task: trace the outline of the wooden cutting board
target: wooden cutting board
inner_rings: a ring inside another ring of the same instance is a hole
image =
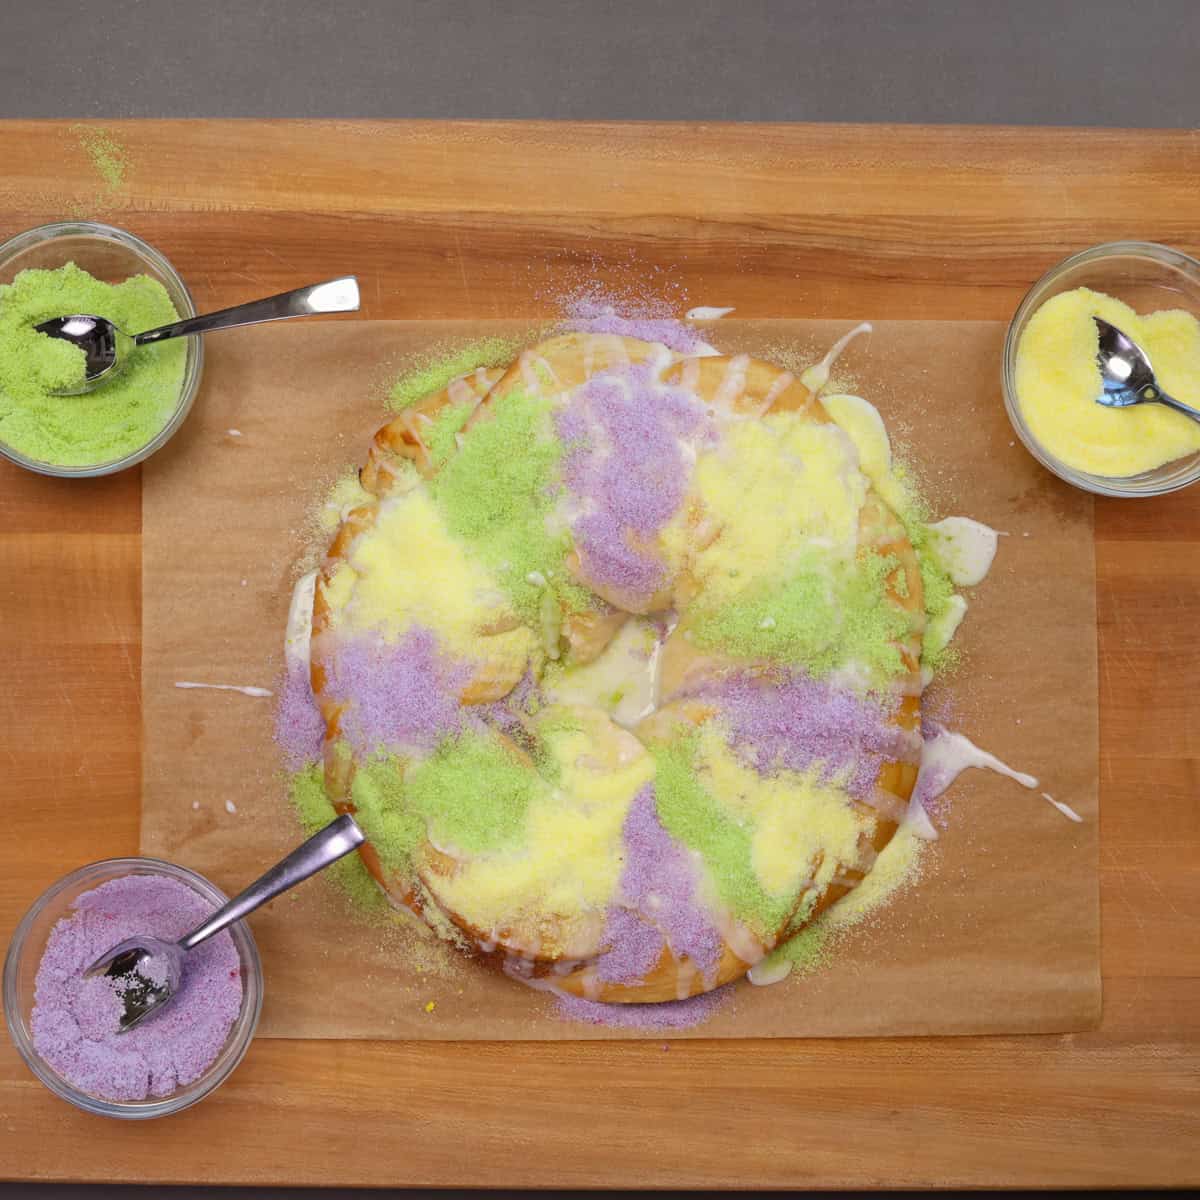
[[[0,1048],[0,1177],[213,1183],[544,1186],[1175,1185],[1200,1181],[1200,688],[1200,487],[1170,498],[1096,504],[1100,660],[1104,1023],[1097,1033],[1029,1038],[760,1042],[473,1044],[261,1041],[216,1096],[175,1119],[125,1126],[77,1113],[42,1089],[6,1042]],[[568,274],[620,284],[657,267],[685,304],[736,305],[741,317],[1007,318],[1032,280],[1069,251],[1112,238],[1147,238],[1200,252],[1200,140],[1188,133],[906,127],[245,122],[110,123],[128,161],[120,184],[105,183],[84,150],[78,128],[59,123],[0,123],[0,238],[62,216],[89,215],[127,227],[164,250],[190,284],[201,311],[347,271],[370,274],[363,315],[396,319],[516,317],[551,312],[551,285]],[[78,483],[43,479],[0,466],[0,760],[8,835],[0,852],[0,935],[6,938],[30,900],[71,865],[137,849],[140,766],[140,474]]]

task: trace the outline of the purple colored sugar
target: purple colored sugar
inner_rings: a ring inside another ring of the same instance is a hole
[[[691,855],[668,834],[657,815],[653,785],[646,785],[635,797],[623,825],[625,864],[618,887],[622,903],[609,908],[605,941],[610,947],[597,963],[598,978],[613,983],[632,984],[643,978],[657,962],[664,942],[677,959],[689,958],[704,975],[712,974],[720,960],[722,940],[698,892],[695,866]],[[652,942],[647,930],[658,935],[657,953],[650,959]]]
[[[618,1028],[655,1030],[693,1028],[709,1019],[725,998],[718,992],[710,992],[682,1000],[650,1004],[609,1004],[590,1001],[567,995],[556,996],[559,1013],[565,1019],[594,1025]]]
[[[426,627],[413,625],[397,643],[388,643],[379,637],[365,636],[341,640],[326,664],[328,697],[346,705],[339,727],[353,748],[361,754],[373,754],[388,748],[410,748],[431,751],[446,735],[461,731],[464,722],[458,696],[470,677],[471,667],[453,661],[440,650],[436,636]]]
[[[661,344],[682,354],[693,354],[703,345],[703,339],[695,329],[677,319],[653,310],[648,305],[624,304],[624,312],[618,311],[615,305],[601,297],[585,296],[570,301],[567,305],[567,328],[584,333],[613,334]]]
[[[838,782],[855,798],[869,797],[882,763],[902,759],[908,735],[891,721],[895,707],[880,699],[860,696],[797,671],[763,678],[739,671],[700,693],[714,700],[730,728],[730,742],[735,751],[763,775],[781,769],[804,773],[816,767],[823,782]]]
[[[649,365],[636,365],[596,376],[577,389],[556,421],[557,434],[567,447],[562,474],[583,515],[572,524],[575,543],[588,578],[646,600],[662,584],[663,566],[630,538],[648,544],[678,510],[687,490],[690,472],[678,440],[710,436],[703,409],[688,391],[656,383]]]
[[[51,932],[36,976],[31,1025],[34,1049],[49,1066],[78,1089],[110,1101],[137,1101],[166,1096],[202,1077],[224,1047],[242,1004],[240,958],[230,934],[224,931],[187,954],[181,987],[169,1006],[124,1034],[117,1031],[123,1003],[113,982],[104,977],[83,979],[83,970],[115,944],[140,933],[174,941],[209,915],[213,906],[185,883],[155,875],[128,875],[107,882],[77,898],[73,912],[57,922]]]
[[[289,665],[280,693],[280,700],[276,715],[275,738],[283,753],[287,767],[292,772],[300,770],[319,760],[324,736],[324,724],[312,690],[308,664],[294,663]]]

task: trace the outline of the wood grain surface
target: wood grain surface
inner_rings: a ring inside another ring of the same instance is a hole
[[[88,1118],[46,1093],[6,1042],[0,1049],[0,1176],[12,1178],[291,1184],[652,1186],[1091,1185],[1200,1183],[1200,578],[1200,488],[1158,500],[1096,502],[1100,650],[1104,1024],[1097,1033],[1031,1038],[641,1044],[259,1043],[217,1095],[183,1115],[143,1127]],[[128,153],[124,182],[105,184],[69,124],[0,123],[0,237],[63,216],[93,216],[127,227],[162,248],[189,282],[202,311],[347,270],[369,277],[364,315],[377,318],[492,317],[543,314],[567,274],[622,283],[648,271],[681,302],[737,306],[741,316],[1008,318],[1029,283],[1065,254],[1095,242],[1133,236],[1200,252],[1200,141],[1194,133],[885,127],[156,122],[107,126]],[[140,768],[140,475],[90,482],[44,480],[0,463],[0,766],[8,836],[0,853],[0,936],[6,936],[33,897],[71,865],[136,849]]]

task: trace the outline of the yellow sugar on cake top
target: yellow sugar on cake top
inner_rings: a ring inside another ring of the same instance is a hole
[[[751,830],[751,867],[764,892],[781,898],[812,885],[822,887],[832,880],[840,865],[856,861],[859,838],[870,826],[848,803],[844,786],[822,780],[818,766],[803,772],[783,770],[763,776],[734,754],[716,722],[708,724],[699,737],[695,766],[698,779],[729,817]]]

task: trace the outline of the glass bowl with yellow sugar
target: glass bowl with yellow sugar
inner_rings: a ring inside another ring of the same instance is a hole
[[[192,298],[180,275],[160,252],[127,231],[90,221],[53,223],[24,232],[0,245],[0,454],[34,472],[65,477],[88,477],[115,473],[143,460],[166,443],[186,418],[199,386],[203,357],[202,340],[194,336],[136,349],[126,370],[115,380],[86,395],[62,396],[52,394],[82,372],[82,351],[36,332],[34,326],[47,318],[82,312],[105,316],[130,335],[195,314]]]
[[[1095,402],[1102,385],[1097,363],[1098,333],[1093,316],[1102,317],[1130,336],[1147,353],[1162,388],[1185,403],[1200,407],[1200,263],[1175,249],[1151,243],[1122,242],[1095,246],[1064,261],[1040,279],[1022,301],[1009,328],[1004,351],[1003,388],[1006,408],[1017,434],[1036,459],[1064,480],[1093,493],[1112,496],[1153,496],[1180,489],[1200,478],[1200,423],[1155,403],[1114,410]]]

